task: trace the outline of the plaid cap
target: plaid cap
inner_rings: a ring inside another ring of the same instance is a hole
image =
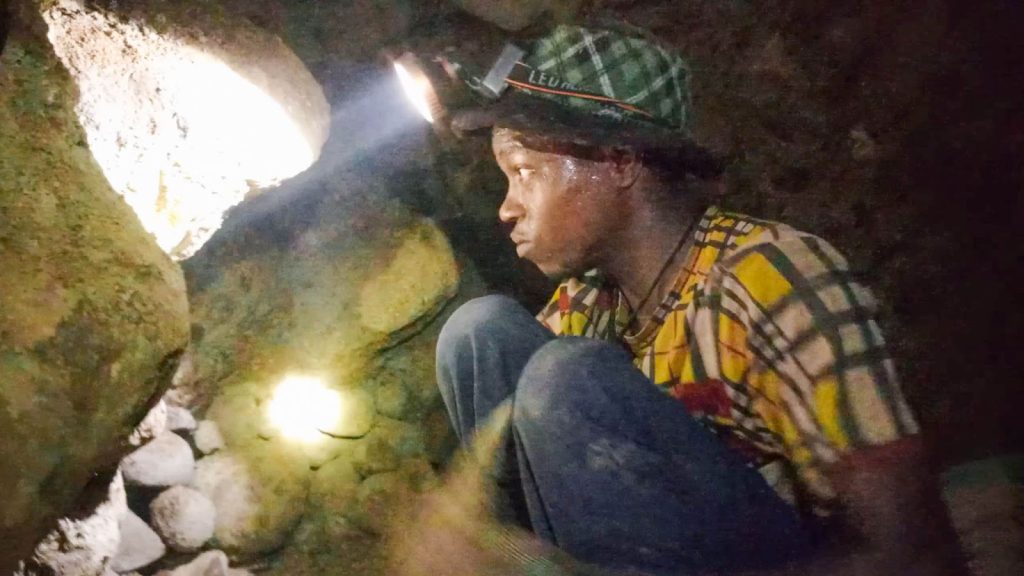
[[[723,166],[717,157],[691,139],[689,132],[692,116],[688,68],[681,58],[641,30],[618,24],[611,28],[591,28],[563,25],[534,43],[529,50],[514,66],[506,79],[509,88],[496,101],[492,100],[483,106],[459,110],[453,114],[451,126],[460,133],[487,127],[503,127],[577,144],[623,146],[643,151],[659,150],[662,157],[698,176],[709,177],[721,173]],[[463,78],[475,92],[480,88],[480,78]]]
[[[690,114],[689,72],[681,57],[648,38],[610,30],[592,30],[578,26],[561,25],[547,36],[536,41],[531,50],[514,69],[507,82],[514,89],[592,114],[620,121],[629,120],[655,124],[671,130],[686,131]]]

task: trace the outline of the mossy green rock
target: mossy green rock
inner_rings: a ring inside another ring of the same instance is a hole
[[[292,458],[291,447],[280,442],[266,442],[259,450],[251,446],[237,451],[231,448],[200,460],[197,464],[195,487],[214,502],[217,512],[213,544],[238,559],[250,560],[270,551],[278,549],[288,540],[304,514],[312,474],[304,461]]]
[[[93,159],[73,110],[77,95],[71,79],[53,55],[34,2],[14,3],[12,32],[0,57],[0,358],[0,491],[0,573],[10,573],[57,517],[66,514],[96,471],[114,466],[129,447],[127,437],[169,383],[179,352],[188,341],[188,308],[181,271],[159,249],[121,198],[110,188]]]

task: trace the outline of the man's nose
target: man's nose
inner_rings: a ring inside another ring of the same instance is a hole
[[[517,192],[514,185],[510,185],[503,201],[499,208],[498,213],[499,219],[505,223],[515,223],[522,215],[522,206],[519,201]]]

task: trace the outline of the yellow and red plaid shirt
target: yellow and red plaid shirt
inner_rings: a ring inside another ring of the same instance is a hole
[[[633,353],[636,366],[662,390],[681,401],[693,416],[749,458],[782,496],[826,515],[834,509],[835,493],[822,469],[848,451],[861,446],[880,445],[919,431],[902,394],[893,365],[875,319],[876,304],[869,291],[853,277],[844,258],[828,242],[781,224],[709,209],[699,222],[691,249],[671,291],[648,322],[635,333],[627,333],[631,311],[619,289],[604,282],[596,272],[563,283],[538,318],[556,334],[583,336],[624,343]]]

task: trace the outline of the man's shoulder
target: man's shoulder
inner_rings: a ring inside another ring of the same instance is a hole
[[[747,246],[762,243],[776,243],[792,239],[811,235],[782,222],[756,217],[715,207],[711,207],[704,215],[697,232],[697,243],[717,247],[728,253]]]
[[[803,260],[810,257],[829,260],[831,267],[846,267],[846,260],[832,245],[820,237],[782,222],[750,216],[745,214],[712,208],[704,217],[697,235],[697,244],[720,249],[720,254],[716,260],[719,265],[731,266],[753,254],[785,256],[789,259]]]

